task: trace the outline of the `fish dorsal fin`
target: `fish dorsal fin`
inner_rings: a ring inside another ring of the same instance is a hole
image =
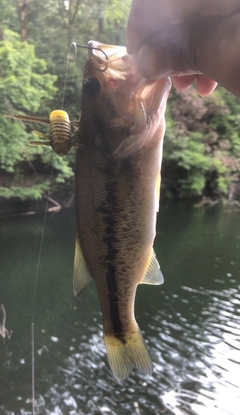
[[[156,255],[153,249],[152,248],[152,252],[148,266],[144,276],[141,282],[140,281],[141,284],[160,285],[164,283],[164,278],[160,269],[160,266],[156,257]]]
[[[75,251],[74,265],[74,269],[73,288],[74,296],[77,297],[80,293],[88,284],[92,279],[84,258],[80,245],[79,241],[77,236],[76,240]]]

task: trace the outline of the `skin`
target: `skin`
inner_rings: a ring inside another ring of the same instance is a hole
[[[148,79],[156,79],[167,75],[171,75],[173,83],[176,89],[181,90],[188,88],[196,81],[198,93],[203,96],[208,95],[213,91],[218,83],[236,95],[240,97],[240,84],[239,80],[240,66],[240,0],[133,0],[127,30],[127,48],[129,53],[134,55],[140,73]]]

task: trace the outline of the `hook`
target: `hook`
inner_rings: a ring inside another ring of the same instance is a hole
[[[101,49],[97,47],[90,46],[80,45],[74,42],[71,43],[76,47],[83,48],[90,50],[89,49],[93,50],[91,49],[97,50],[103,53],[107,61],[108,59],[108,57],[106,53]],[[95,67],[93,67],[94,69],[100,72],[105,72],[107,68],[107,64],[104,69],[100,69]]]

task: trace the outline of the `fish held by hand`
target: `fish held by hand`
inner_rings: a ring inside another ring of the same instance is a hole
[[[74,293],[76,297],[92,279],[95,281],[103,317],[103,332],[109,363],[115,377],[119,381],[127,377],[135,366],[148,373],[152,373],[152,363],[134,316],[134,303],[137,284],[162,284],[163,278],[153,248],[159,199],[160,176],[163,139],[165,128],[164,112],[171,84],[169,77],[149,82],[142,78],[136,71],[133,58],[127,54],[124,47],[105,45],[91,41],[89,45],[89,56],[85,67],[81,107],[81,120],[77,134],[78,143],[75,180],[76,186],[75,194],[76,206],[77,236],[74,266]]]

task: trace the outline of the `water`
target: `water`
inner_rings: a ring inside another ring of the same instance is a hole
[[[96,291],[92,282],[76,301],[72,294],[72,271],[74,251],[75,227],[74,213],[67,211],[48,216],[37,290],[35,311],[36,384],[37,414],[65,415],[100,414],[119,415],[156,414],[238,415],[240,406],[240,222],[240,211],[220,207],[196,209],[182,202],[161,207],[155,248],[165,277],[165,284],[161,286],[139,286],[136,300],[136,316],[154,363],[154,376],[147,376],[136,370],[122,385],[114,380],[108,365],[102,338],[102,321]],[[4,304],[7,313],[6,328],[13,331],[12,338],[4,343],[0,336],[0,415],[31,415],[31,321],[33,289],[43,216],[0,220],[0,303]]]

